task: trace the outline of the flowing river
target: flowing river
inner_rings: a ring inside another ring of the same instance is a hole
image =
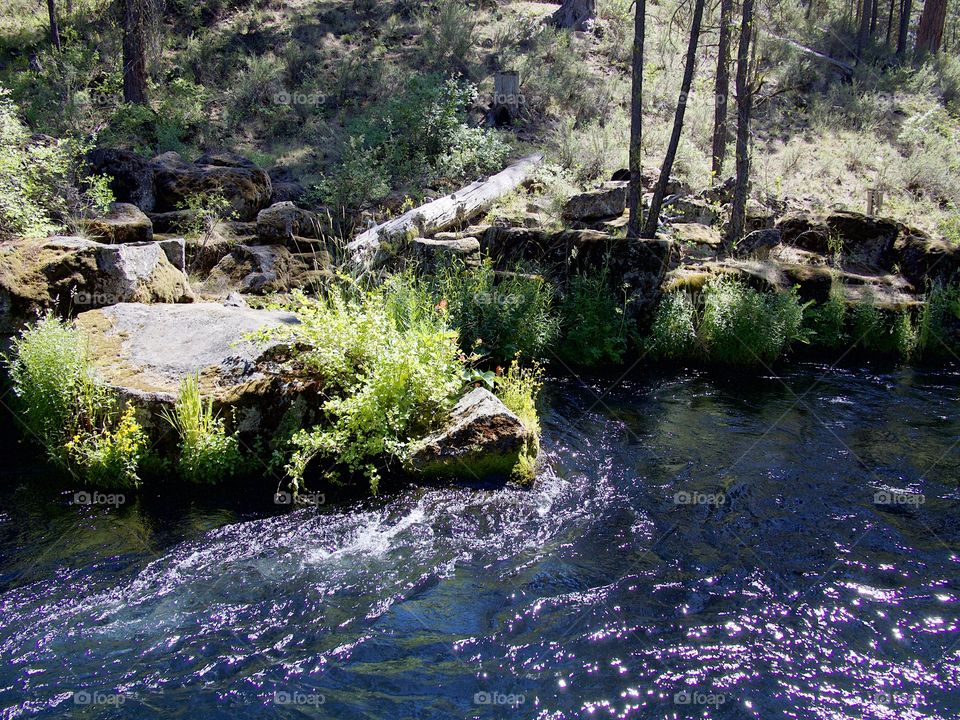
[[[0,718],[253,718],[754,718],[959,718],[960,709],[960,371],[833,369],[808,364],[785,367],[780,377],[747,378],[695,372],[618,381],[617,377],[561,378],[549,382],[543,399],[545,464],[533,488],[412,487],[377,498],[286,510],[248,490],[158,491],[134,497],[85,499],[34,476],[33,450],[16,446],[11,428],[4,430],[0,523]]]

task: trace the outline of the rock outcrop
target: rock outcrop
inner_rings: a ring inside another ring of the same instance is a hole
[[[142,210],[135,205],[128,203],[113,203],[108,212],[88,218],[81,219],[78,224],[85,234],[97,241],[110,244],[143,243],[152,241],[154,233],[152,221]]]
[[[263,244],[285,244],[289,242],[295,242],[297,238],[320,239],[324,237],[324,232],[327,226],[323,219],[317,214],[298,207],[291,201],[276,203],[260,211],[256,219],[256,233],[258,241]]]
[[[494,394],[483,388],[475,388],[460,399],[452,411],[445,427],[416,444],[410,459],[410,467],[419,474],[437,477],[455,477],[471,480],[478,480],[493,476],[508,477],[517,464],[529,432],[520,419],[505,406]]]
[[[155,204],[154,181],[154,171],[149,160],[131,151],[109,148],[98,148],[87,154],[88,172],[93,175],[106,175],[111,178],[110,187],[117,201],[134,205],[146,213],[153,212]]]
[[[186,276],[169,259],[170,248],[156,242],[118,245],[107,245],[76,237],[53,237],[39,240],[20,240],[0,245],[0,333],[12,333],[38,313],[50,310],[66,315],[83,310],[108,306],[123,302],[168,303],[192,302],[194,296]]]

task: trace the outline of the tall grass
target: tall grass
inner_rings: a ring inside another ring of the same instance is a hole
[[[595,275],[579,275],[572,278],[560,306],[561,326],[564,340],[558,346],[558,355],[566,362],[587,367],[621,364],[627,351],[628,333],[624,306],[610,287],[606,273]]]
[[[243,460],[237,436],[227,433],[224,422],[215,412],[212,400],[202,398],[198,376],[194,375],[184,379],[181,384],[178,398],[172,410],[164,409],[163,416],[166,421],[177,433],[180,439],[180,450],[179,469],[185,479],[198,483],[217,483],[242,470]]]
[[[535,479],[537,459],[539,455],[541,430],[537,408],[537,402],[543,383],[541,368],[537,365],[525,367],[514,361],[502,375],[496,378],[495,384],[498,397],[523,423],[527,431],[527,435],[514,475],[516,479],[527,482]]]

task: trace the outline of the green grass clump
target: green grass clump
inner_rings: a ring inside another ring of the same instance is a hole
[[[947,284],[937,283],[930,287],[927,298],[927,302],[920,315],[918,333],[918,348],[922,357],[932,359],[948,359],[960,356],[960,284]]]
[[[519,417],[528,431],[528,435],[513,474],[516,479],[525,482],[530,482],[535,478],[537,459],[539,455],[541,429],[536,405],[538,397],[543,385],[542,372],[539,366],[525,367],[514,361],[502,375],[497,377],[495,383],[496,393],[506,407]]]
[[[446,417],[463,385],[464,365],[455,332],[446,324],[445,316],[427,298],[423,290],[410,285],[409,278],[399,277],[380,288],[369,290],[335,288],[315,300],[295,293],[291,306],[301,323],[282,332],[308,349],[298,356],[298,365],[322,382],[327,399],[322,408],[328,422],[296,433],[292,440],[294,450],[288,469],[295,488],[300,489],[309,463],[319,457],[330,461],[325,475],[332,481],[341,481],[340,471],[365,476],[373,493],[378,492],[380,463],[392,460],[403,462],[413,441],[427,433]]]
[[[464,352],[499,362],[508,362],[518,354],[528,360],[543,358],[559,335],[559,320],[553,308],[554,291],[551,285],[539,276],[512,274],[498,277],[491,263],[485,261],[478,269],[470,269],[458,264],[445,267],[432,282],[431,291],[437,302],[445,306],[451,326],[459,330],[459,339]]]
[[[147,454],[147,438],[129,406],[122,413],[116,412],[116,401],[106,389],[96,381],[90,362],[86,340],[76,327],[49,314],[30,326],[14,342],[12,356],[8,363],[17,408],[30,436],[44,446],[52,460],[98,487],[136,487],[140,484],[139,469]]]
[[[918,335],[909,311],[885,311],[878,308],[873,298],[868,295],[849,309],[849,336],[863,354],[884,357],[897,357],[905,361],[912,356],[917,346]]]
[[[673,292],[664,296],[659,306],[646,343],[647,350],[652,357],[670,360],[694,359],[697,351],[697,314],[695,305],[690,296],[682,292]]]
[[[827,351],[841,351],[848,347],[850,339],[847,330],[847,323],[848,309],[841,293],[833,292],[825,303],[810,306],[804,316],[804,325],[807,331],[810,342],[813,347]]]
[[[227,433],[223,419],[215,413],[212,400],[202,398],[198,376],[189,376],[182,381],[178,398],[172,411],[164,409],[163,417],[179,436],[181,445],[180,449],[179,468],[182,476],[191,482],[212,484],[222,481],[243,469],[243,458],[236,435]]]
[[[561,326],[564,338],[557,352],[563,360],[572,364],[588,367],[621,364],[627,350],[628,336],[624,308],[610,287],[604,274],[593,276],[574,276],[560,306]]]

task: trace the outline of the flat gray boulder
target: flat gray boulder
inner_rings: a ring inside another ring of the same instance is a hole
[[[572,196],[565,204],[562,212],[563,218],[569,221],[585,221],[617,217],[623,214],[626,209],[628,182],[607,182],[601,188]]]
[[[469,480],[498,476],[507,477],[515,469],[530,433],[520,419],[512,412],[491,392],[482,388],[475,388],[461,398],[452,411],[445,427],[417,443],[408,462],[415,472],[430,477],[457,477]]]

